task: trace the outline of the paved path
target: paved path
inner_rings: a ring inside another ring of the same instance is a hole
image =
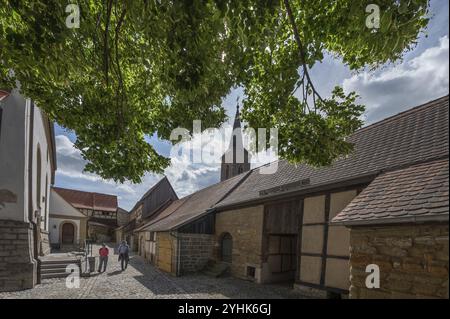
[[[110,255],[107,271],[101,274],[95,274],[87,278],[80,278],[80,288],[66,288],[65,279],[47,279],[33,289],[16,292],[0,293],[0,299],[7,298],[61,298],[65,299],[86,298],[166,298],[174,299],[180,298],[303,298],[300,294],[293,292],[288,286],[272,285],[260,285],[242,280],[229,277],[225,278],[213,278],[198,274],[179,277],[173,277],[162,272],[146,262],[139,256],[131,256],[130,263],[127,269],[122,272],[116,255]],[[111,254],[114,249],[110,249]]]

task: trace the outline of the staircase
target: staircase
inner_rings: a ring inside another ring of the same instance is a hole
[[[217,278],[225,275],[229,273],[230,263],[218,262],[216,263],[209,263],[205,268],[203,272],[205,275]]]
[[[45,260],[41,260],[40,265],[40,275],[41,279],[58,278],[62,278],[67,277],[70,273],[66,272],[66,267],[69,265],[78,265],[81,274],[81,263],[80,259],[76,258],[64,258],[66,259]]]

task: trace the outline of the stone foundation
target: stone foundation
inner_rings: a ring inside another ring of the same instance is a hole
[[[37,281],[37,262],[32,258],[33,236],[33,231],[32,227],[29,223],[7,220],[0,220],[0,291],[12,291],[33,288]]]
[[[214,248],[215,243],[214,236],[206,234],[191,234],[179,233],[178,235],[180,242],[180,256],[181,272],[184,273],[191,272],[195,272],[203,269],[206,265],[208,261],[212,259]]]
[[[45,231],[41,231],[41,237],[40,250],[40,254],[44,256],[49,254],[51,251],[49,236],[49,232]]]
[[[356,227],[351,229],[351,253],[350,257],[351,273],[351,278],[350,298],[448,298],[449,234],[449,228],[448,224],[411,225],[374,227]],[[380,272],[380,288],[368,289],[364,283],[368,275],[365,271],[367,264],[375,264],[379,266]]]

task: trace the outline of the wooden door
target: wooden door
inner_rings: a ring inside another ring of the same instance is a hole
[[[65,244],[73,244],[74,242],[74,238],[75,232],[74,225],[70,223],[64,223],[62,227],[62,243]]]

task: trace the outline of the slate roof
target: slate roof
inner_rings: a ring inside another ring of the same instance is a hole
[[[448,95],[438,99],[416,107],[360,129],[348,138],[348,141],[354,144],[354,150],[350,156],[336,160],[330,167],[315,168],[305,165],[292,165],[285,161],[278,161],[278,170],[273,174],[260,174],[261,168],[253,169],[248,177],[228,196],[214,207],[224,209],[236,205],[240,205],[262,199],[292,192],[299,193],[307,193],[325,185],[337,184],[346,181],[356,180],[365,176],[371,176],[370,181],[382,171],[389,170],[435,159],[448,157],[449,150],[448,109]]]
[[[135,211],[139,206],[143,204],[145,209],[145,202],[148,197],[160,187],[161,187],[165,186],[167,191],[167,199],[174,200],[178,199],[177,195],[170,182],[166,176],[165,176],[155,184],[138,200],[134,206],[130,211],[131,212]],[[143,215],[151,215],[156,210],[158,210],[159,206],[163,205],[166,200],[165,198],[161,198],[160,200],[153,199],[153,203],[154,201],[156,205],[156,207],[147,207],[152,211],[144,212],[143,211]],[[171,193],[173,194],[168,194]]]
[[[346,225],[360,225],[364,224],[410,222],[438,220],[448,220],[449,216],[449,160],[445,159],[411,166],[406,168],[384,173],[379,176],[368,186],[341,212],[333,219],[333,223],[340,223]]]
[[[117,196],[113,195],[81,191],[77,190],[61,188],[57,187],[53,187],[54,190],[68,202],[73,206],[79,209],[90,209],[102,211],[108,211],[113,212],[117,211],[118,204],[117,200]]]
[[[187,196],[185,197],[174,201],[167,207],[153,218],[152,219],[136,229],[137,232],[144,230],[148,230],[149,226],[150,226],[156,223],[169,216],[177,210],[185,201],[191,197],[192,196]]]
[[[210,186],[196,192],[192,194],[174,202],[170,205],[155,218],[150,221],[146,225],[145,230],[150,231],[166,231],[175,229],[199,218],[209,212],[212,207],[228,194],[244,179],[248,173],[247,172]]]

